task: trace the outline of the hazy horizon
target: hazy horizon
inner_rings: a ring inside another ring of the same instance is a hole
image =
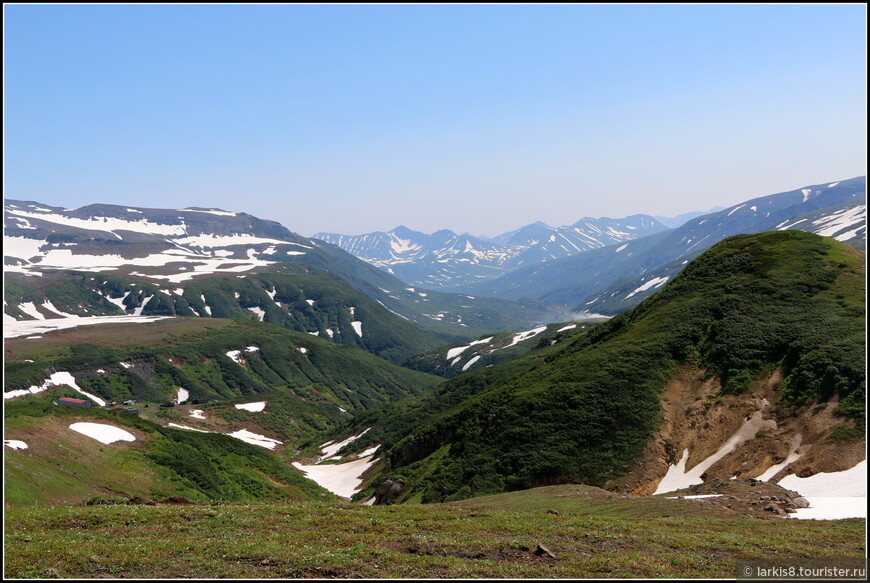
[[[816,184],[866,175],[866,5],[580,5],[4,5],[4,197],[72,208],[98,203],[158,208],[215,207],[278,221],[293,232],[359,234],[402,226],[429,233],[443,228],[490,237],[539,221],[555,226],[571,224],[585,216],[617,218],[638,213],[670,217]]]

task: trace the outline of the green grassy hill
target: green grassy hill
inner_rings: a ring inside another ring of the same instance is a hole
[[[589,488],[564,485],[446,504],[381,506],[302,502],[289,504],[238,504],[183,506],[65,506],[50,508],[6,509],[4,576],[16,578],[251,578],[475,579],[692,578],[734,579],[738,561],[757,563],[785,556],[792,564],[823,560],[864,562],[866,520],[817,521],[751,517],[712,509],[696,500],[609,498]],[[535,554],[539,544],[546,547],[553,555]]]
[[[755,379],[779,367],[783,372],[779,401],[788,408],[839,398],[838,414],[864,428],[865,389],[864,253],[837,241],[802,232],[769,232],[731,237],[705,252],[653,297],[563,347],[555,346],[493,368],[458,377],[437,388],[434,395],[401,404],[403,414],[386,420],[394,439],[402,430],[411,427],[387,454],[387,467],[360,496],[367,496],[381,478],[404,481],[404,499],[430,502],[566,482],[600,485],[627,474],[661,421],[660,390],[679,364],[693,365],[720,378],[723,392],[745,392]]]
[[[519,357],[534,349],[561,342],[566,342],[606,319],[602,318],[571,323],[557,323],[539,327],[541,331],[525,337],[522,332],[505,332],[485,335],[471,343],[467,341],[453,343],[415,355],[403,363],[405,367],[449,378],[453,378],[468,371],[481,369]],[[452,356],[451,350],[464,349],[458,355]]]
[[[29,447],[23,450],[4,449],[4,502],[6,506],[45,506],[80,503],[90,498],[125,499],[136,496],[159,500],[174,496],[182,496],[194,501],[287,501],[332,498],[332,494],[305,478],[282,457],[265,449],[225,435],[201,433],[166,427],[148,420],[100,409],[54,406],[48,397],[38,397],[5,403],[4,438],[24,441]],[[124,429],[136,436],[136,441],[105,444],[69,429],[69,425],[77,422],[101,423]]]
[[[275,325],[251,321],[193,318],[179,318],[148,324],[107,324],[57,331],[38,339],[9,339],[5,345],[5,392],[41,384],[55,370],[69,371],[82,389],[107,401],[120,402],[131,399],[144,403],[163,403],[174,399],[180,386],[189,392],[189,399],[208,399],[210,408],[231,403],[268,399],[270,403],[269,415],[255,417],[260,427],[275,432],[280,438],[302,441],[346,423],[352,413],[426,391],[441,382],[440,378],[395,366],[354,346],[338,345],[311,335],[294,332]],[[221,412],[221,416],[251,415],[240,411]],[[227,354],[238,350],[237,361]],[[69,389],[70,396],[81,396]]]
[[[397,364],[412,355],[442,344],[443,340],[373,302],[346,284],[328,275],[307,273],[301,264],[287,264],[279,268],[291,273],[265,273],[239,277],[214,276],[197,279],[180,287],[159,285],[131,277],[77,272],[58,272],[37,278],[12,277],[4,290],[9,314],[24,319],[24,314],[17,306],[28,301],[38,306],[48,299],[58,309],[68,314],[87,316],[96,315],[119,315],[141,308],[141,315],[173,315],[189,317],[234,318],[272,323],[295,331],[315,334],[338,343],[354,345]],[[352,325],[353,321],[361,322],[360,334]],[[292,272],[302,268],[301,274]]]

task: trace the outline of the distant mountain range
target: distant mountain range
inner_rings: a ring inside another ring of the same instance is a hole
[[[4,208],[4,322],[105,315],[170,315],[208,317],[245,317],[359,346],[395,362],[446,341],[472,339],[489,330],[524,329],[543,321],[559,320],[558,314],[535,302],[517,302],[419,290],[329,244],[301,236],[272,221],[216,209],[153,209],[99,204],[73,209],[7,199]]]
[[[530,298],[574,307],[575,311],[588,311],[612,315],[635,305],[658,289],[692,259],[716,243],[732,235],[789,229],[803,230],[834,238],[863,249],[866,243],[866,177],[810,186],[795,190],[752,199],[717,212],[692,219],[678,228],[663,231],[617,245],[612,245],[572,256],[517,269],[502,277],[461,289],[468,294],[506,298]]]
[[[443,289],[460,288],[498,277],[518,268],[565,257],[663,231],[669,227],[650,216],[640,214],[618,219],[584,217],[572,225],[552,227],[540,221],[486,240],[467,234],[459,235],[445,228],[430,235],[400,226],[390,231],[351,236],[332,233],[317,233],[314,238],[329,242],[362,259],[395,275],[409,284],[430,289]]]

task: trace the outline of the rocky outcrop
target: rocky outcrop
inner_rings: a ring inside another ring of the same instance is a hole
[[[789,473],[804,477],[821,472],[843,471],[864,459],[864,439],[844,443],[831,438],[832,431],[847,421],[833,413],[839,403],[835,401],[798,409],[780,403],[777,393],[783,377],[779,369],[760,379],[744,394],[722,395],[719,379],[687,365],[672,376],[661,396],[664,415],[663,423],[630,473],[625,477],[607,484],[608,489],[626,491],[634,495],[649,495],[654,493],[665,475],[688,451],[685,467],[687,473],[718,452],[730,442],[735,443],[733,449],[711,464],[699,477],[705,482],[764,477],[765,482],[776,482]]]

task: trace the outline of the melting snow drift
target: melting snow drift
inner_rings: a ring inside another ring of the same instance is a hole
[[[79,422],[72,424],[68,427],[72,430],[92,438],[105,444],[110,444],[119,441],[135,441],[135,437],[127,431],[111,425],[96,423]]]

